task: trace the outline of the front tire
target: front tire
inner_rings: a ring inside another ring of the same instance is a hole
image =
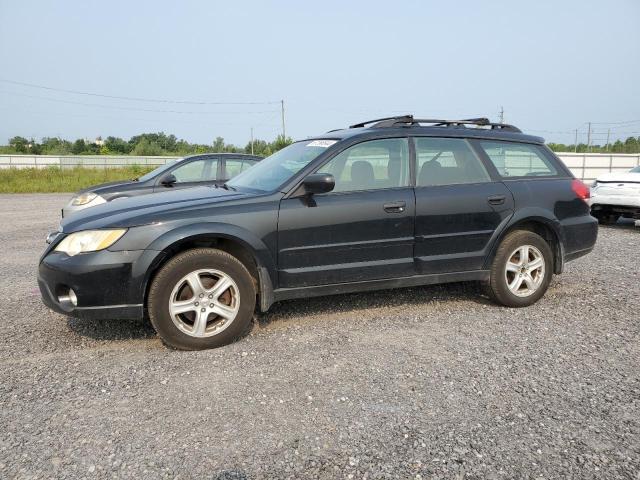
[[[219,347],[231,343],[246,333],[251,325],[256,299],[256,293],[253,279],[244,265],[237,259],[224,251],[208,248],[200,248],[187,251],[177,255],[161,268],[153,280],[149,292],[147,304],[151,322],[159,336],[166,345],[181,350],[199,350]]]
[[[533,232],[522,230],[515,230],[506,235],[498,249],[492,264],[488,292],[491,298],[497,303],[510,307],[523,307],[531,305],[538,301],[545,293],[550,283],[553,272],[553,256],[551,248],[543,238]]]

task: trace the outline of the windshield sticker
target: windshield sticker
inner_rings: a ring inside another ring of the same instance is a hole
[[[337,142],[336,140],[315,140],[306,145],[308,147],[318,147],[327,148],[329,147]]]

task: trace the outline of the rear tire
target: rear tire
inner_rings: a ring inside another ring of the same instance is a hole
[[[617,223],[619,218],[619,215],[615,214],[599,214],[595,216],[598,220],[599,224],[604,225],[612,225]]]
[[[240,261],[224,251],[207,248],[198,248],[178,254],[162,267],[153,280],[149,292],[147,305],[151,322],[159,336],[166,345],[181,350],[199,350],[219,347],[229,344],[247,333],[251,326],[256,300],[256,292],[252,276]]]
[[[488,294],[494,302],[510,307],[523,307],[531,305],[538,301],[545,293],[550,283],[553,272],[553,256],[551,248],[543,238],[533,232],[524,230],[516,230],[507,234],[498,248],[491,267]]]

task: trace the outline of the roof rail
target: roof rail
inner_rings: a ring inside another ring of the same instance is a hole
[[[486,126],[496,130],[502,130],[521,133],[521,130],[512,125],[500,123],[492,123],[486,118],[475,118],[455,120],[433,119],[415,119],[412,114],[403,116],[389,117],[363,122],[350,126],[350,128],[362,128],[369,124],[373,123],[370,128],[385,128],[403,126],[410,126],[422,124],[433,124],[433,126],[456,127],[464,127],[467,125]]]
[[[349,128],[362,128],[371,123],[376,123],[384,121],[392,120],[396,121],[409,120],[413,121],[413,115],[407,114],[408,115],[398,116],[386,117],[367,121],[356,124],[349,126]]]

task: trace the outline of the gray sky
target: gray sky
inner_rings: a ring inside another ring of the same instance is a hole
[[[174,101],[213,102],[271,102],[285,99],[287,134],[299,138],[386,114],[414,113],[420,116],[454,118],[485,115],[496,121],[500,106],[504,107],[506,121],[553,141],[573,142],[573,129],[580,129],[580,141],[586,141],[586,121],[595,122],[595,143],[604,143],[608,127],[614,138],[640,134],[640,0],[442,1],[325,1],[321,2],[211,1],[94,1],[0,0],[0,79],[62,89],[115,96]],[[217,135],[237,144],[247,143],[253,125],[256,137],[270,139],[280,132],[279,104],[219,105],[137,101],[76,94],[0,82],[0,145],[13,136],[59,136],[70,138],[114,135],[125,137],[144,132],[165,131],[194,142],[210,143]]]

